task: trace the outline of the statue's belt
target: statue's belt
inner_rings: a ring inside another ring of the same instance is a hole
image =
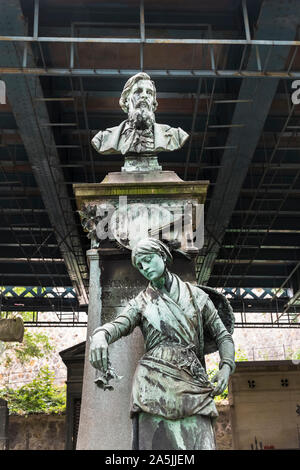
[[[211,385],[205,370],[195,352],[195,345],[192,344],[184,346],[177,343],[161,343],[144,354],[143,358],[138,362],[142,365],[145,365],[149,367],[150,363],[154,368],[156,363],[160,367],[163,365],[171,369],[177,370],[182,370],[186,372],[198,381],[200,381],[208,386]],[[171,373],[168,370],[168,375]]]

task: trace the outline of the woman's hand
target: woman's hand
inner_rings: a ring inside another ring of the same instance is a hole
[[[94,368],[106,371],[108,366],[108,344],[106,339],[106,335],[104,331],[100,331],[93,335],[91,339],[89,359],[91,364]]]
[[[231,370],[229,366],[225,363],[222,368],[218,371],[212,379],[211,381],[214,383],[217,382],[217,384],[214,389],[212,393],[213,396],[219,395],[224,392],[228,384],[230,374]]]

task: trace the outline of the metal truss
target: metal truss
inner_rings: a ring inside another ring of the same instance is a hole
[[[279,290],[274,288],[226,288],[228,287],[219,289],[230,301],[241,301],[243,300],[248,303],[254,300],[259,301],[265,300],[267,301],[274,298],[274,294],[276,293],[276,300],[285,300],[291,298],[290,289],[283,289]]]
[[[80,317],[79,312],[65,313],[67,312],[56,312],[57,318],[47,320],[41,319],[38,312],[32,312],[32,319],[24,321],[25,327],[52,327],[50,328],[57,327],[55,328],[62,327],[87,327],[87,316],[84,322]]]
[[[72,23],[70,29],[65,28],[63,36],[51,35],[39,25],[39,0],[34,0],[33,36],[0,36],[0,44],[13,45],[18,53],[18,59],[8,67],[5,61],[0,69],[0,75],[7,76],[7,80],[24,79],[26,75],[43,76],[66,76],[70,81],[70,93],[66,99],[64,94],[51,98],[31,92],[34,103],[38,104],[42,101],[73,100],[74,123],[60,123],[48,122],[40,126],[40,131],[44,128],[74,126],[78,134],[78,145],[65,145],[64,141],[57,143],[56,148],[80,148],[85,181],[89,183],[88,166],[93,181],[98,180],[95,171],[96,164],[103,166],[104,162],[95,162],[89,143],[91,130],[88,121],[86,94],[81,77],[117,77],[126,78],[143,70],[153,77],[198,79],[197,92],[190,96],[195,99],[192,118],[191,135],[196,131],[196,119],[199,113],[199,101],[203,96],[207,78],[212,78],[213,86],[207,97],[207,116],[203,141],[196,163],[191,161],[192,137],[189,142],[186,160],[183,164],[185,180],[191,167],[195,166],[198,179],[204,154],[205,150],[220,149],[231,151],[235,160],[235,146],[230,146],[229,138],[225,146],[212,147],[206,141],[210,128],[245,128],[245,120],[238,119],[230,124],[224,123],[216,125],[210,122],[212,108],[215,103],[240,103],[251,102],[254,109],[251,89],[256,87],[255,82],[246,78],[272,78],[271,82],[263,80],[265,88],[275,87],[275,81],[300,78],[300,71],[293,68],[300,46],[300,41],[262,40],[265,32],[257,39],[251,38],[246,0],[241,1],[245,35],[244,39],[228,38],[224,39],[212,38],[212,30],[205,24],[206,30],[199,28],[199,34],[208,37],[178,39],[167,33],[165,38],[147,37],[146,28],[163,28],[157,23],[145,24],[144,3],[140,1],[140,21],[130,25],[124,22],[114,23],[115,27],[132,27],[140,32],[140,37],[79,37],[81,31],[90,26],[95,28],[95,34],[101,36],[101,28],[108,26],[104,23]],[[240,247],[245,247],[248,235],[262,231],[257,246],[246,260],[250,268],[256,261],[257,247],[268,246],[265,240],[270,234],[276,217],[282,213],[282,204],[293,191],[298,191],[294,183],[287,189],[285,182],[280,188],[284,196],[277,211],[256,211],[254,204],[264,205],[259,196],[265,191],[271,193],[274,189],[275,174],[268,180],[269,172],[276,163],[281,170],[281,155],[279,163],[273,157],[277,151],[292,150],[292,146],[285,148],[280,140],[290,128],[300,128],[292,122],[294,107],[290,106],[288,117],[279,133],[268,163],[263,163],[264,167],[260,182],[246,191],[254,193],[249,210],[233,210],[235,215],[243,215],[243,223],[234,244],[226,248],[232,249],[231,255],[215,261],[225,268],[211,277],[216,286],[236,285],[236,288],[224,287],[220,289],[229,299],[236,315],[236,327],[259,328],[281,327],[299,328],[300,294],[297,282],[292,282],[300,270],[300,263],[293,261],[293,268],[277,288],[263,288],[259,290],[252,288],[239,288],[243,275],[230,276],[239,261]],[[39,287],[16,288],[11,286],[0,288],[0,312],[27,312],[31,312],[31,320],[25,322],[26,326],[85,326],[86,322],[81,321],[80,312],[86,312],[87,306],[80,307],[76,294],[72,287],[44,287],[45,277],[56,286],[63,285],[68,282],[65,275],[61,274],[56,263],[48,264],[50,248],[56,247],[49,231],[54,229],[44,227],[39,216],[44,209],[31,208],[30,194],[26,192],[29,206],[23,207],[18,200],[16,209],[22,216],[22,221],[29,225],[21,230],[29,230],[32,239],[26,244],[17,236],[21,229],[10,222],[8,209],[0,209],[5,224],[0,230],[5,230],[12,236],[11,240],[30,267],[30,283],[39,283]],[[135,69],[99,69],[81,67],[77,46],[81,44],[92,46],[99,44],[135,44],[140,53],[140,62]],[[148,70],[144,58],[144,47],[157,44],[199,45],[203,47],[203,59],[201,64],[197,64],[198,69],[166,70]],[[219,100],[215,88],[216,78],[242,78],[249,90],[235,100]],[[50,57],[46,47],[52,44],[65,44],[68,57],[69,67],[57,67],[48,60],[55,60],[55,56]],[[255,224],[256,218],[270,216],[270,227],[261,230],[261,222]],[[38,255],[47,273],[42,274],[31,260]],[[52,312],[54,320],[44,321],[38,312]],[[229,57],[235,57],[235,63],[227,66],[218,59]],[[31,58],[32,48],[38,52],[38,62],[33,62]],[[258,284],[262,278],[269,280],[269,276],[251,276]],[[228,155],[224,153],[224,161],[232,173]],[[253,321],[253,314],[261,314],[262,321]],[[257,135],[258,139],[263,129],[263,119],[258,119],[262,126]],[[50,147],[54,146],[54,141],[48,131]],[[76,259],[75,249],[81,247],[79,238],[73,251]],[[261,109],[266,109],[265,100],[260,100]],[[295,183],[300,174],[298,166],[294,179]],[[214,211],[219,220],[223,211]],[[30,227],[31,214],[36,226]],[[286,91],[286,103],[290,103],[290,97]],[[51,168],[63,168],[57,162]],[[68,253],[74,244],[70,238]],[[280,54],[283,66],[276,59]],[[214,167],[221,172],[222,164]],[[81,102],[74,100],[75,96],[81,97]],[[83,119],[80,115],[80,104],[82,105]],[[293,295],[291,289],[285,289],[289,285],[293,286]],[[199,25],[190,25],[195,31]],[[5,183],[10,179],[4,173]],[[241,192],[235,186],[236,196]],[[211,271],[215,260],[211,260]],[[73,166],[69,161],[65,166]],[[11,163],[15,162],[11,154]],[[64,197],[59,197],[60,201],[64,201]],[[65,233],[67,239],[71,234]]]
[[[82,320],[80,313],[88,311],[79,306],[75,290],[71,287],[59,288],[47,287],[43,288],[39,287],[25,287],[5,286],[0,289],[0,303],[2,315],[4,315],[8,312],[26,312],[27,316],[29,311],[32,319],[24,321],[26,326],[56,326],[79,327],[86,326],[87,322]],[[276,292],[275,288],[256,289],[248,288],[221,288],[217,289],[224,294],[230,302],[236,315],[236,327],[257,328],[274,328],[278,327],[291,328],[299,328],[300,304],[293,307],[293,312],[284,312],[285,306],[291,298],[291,289],[283,289],[274,296]],[[56,318],[49,320],[44,320],[39,317],[39,312],[53,312]],[[251,314],[255,313],[262,314],[260,321],[252,321]]]
[[[42,311],[53,311],[57,310],[66,311],[73,311],[74,308],[79,308],[77,297],[73,287],[66,287],[62,288],[58,287],[26,287],[6,286],[4,287],[0,287],[0,301],[1,311],[29,311],[30,309]],[[85,311],[85,309],[80,308],[81,311]]]
[[[291,289],[261,288],[257,289],[249,288],[221,288],[220,291],[227,297],[235,313],[239,312],[241,318],[236,317],[235,327],[238,328],[299,328],[300,324],[299,320],[300,314],[300,305],[294,305],[292,310],[286,308],[292,298]],[[260,321],[253,321],[250,314],[257,313],[262,315]]]
[[[266,72],[242,70],[201,70],[193,69],[189,70],[171,69],[159,70],[145,69],[143,70],[153,78],[239,78],[263,78],[300,79],[300,72],[280,72],[266,71]],[[37,67],[33,68],[13,67],[0,67],[0,75],[27,75],[50,76],[74,76],[85,77],[92,76],[96,77],[121,78],[127,78],[140,72],[140,69],[98,69],[76,68],[72,69],[60,68],[45,68]]]
[[[26,287],[6,286],[0,288],[0,297],[1,315],[4,316],[11,312],[26,312],[26,318],[24,322],[25,326],[30,327],[56,327],[60,326],[71,327],[83,327],[87,325],[87,320],[83,322],[81,313],[87,311],[87,307],[84,308],[80,307],[75,290],[71,287],[60,288],[48,287]],[[51,319],[46,320],[40,317],[39,312],[52,312]]]
[[[146,29],[144,5],[144,1],[140,0],[140,23],[133,23],[119,22],[114,25],[122,28],[131,26],[139,32],[139,37],[74,37],[74,24],[71,24],[71,28],[65,31],[65,36],[39,36],[39,0],[34,1],[33,36],[8,35],[0,37],[0,41],[22,44],[23,48],[22,64],[18,67],[0,67],[0,75],[9,74],[71,76],[77,76],[128,77],[143,70],[150,74],[154,78],[160,77],[205,78],[256,78],[261,77],[295,79],[300,78],[300,72],[291,70],[300,45],[300,40],[271,40],[253,39],[251,35],[246,0],[241,0],[244,26],[245,38],[241,39],[231,38],[225,38],[221,39],[208,37],[194,38],[155,38],[146,36]],[[144,46],[156,44],[174,45],[201,45],[209,50],[210,62],[210,68],[201,70],[197,69],[185,70],[151,70],[144,66]],[[96,44],[136,44],[140,49],[140,69],[115,69],[81,68],[75,67],[75,48],[77,44],[86,44],[92,47]],[[59,44],[70,45],[68,68],[56,68],[46,62],[42,44]],[[289,61],[283,71],[268,69],[268,65],[270,58],[277,48],[294,48]],[[235,69],[224,70],[217,62],[223,47],[223,56],[229,52],[226,48],[236,47],[239,55],[239,66]],[[40,50],[43,67],[31,67],[28,63],[28,44],[38,44]],[[250,48],[255,49],[256,61],[256,66],[254,70],[246,70],[244,63]],[[105,23],[88,23],[89,26],[98,26],[101,34],[101,27],[105,26]],[[161,24],[147,23],[147,27],[161,27]],[[84,23],[80,23],[81,27],[88,26]],[[173,25],[166,23],[165,27]],[[209,29],[209,35],[213,34]]]
[[[269,312],[269,318],[265,319],[261,321],[251,321],[251,318],[244,313],[240,313],[241,316],[239,320],[236,316],[235,324],[235,328],[295,328],[300,328],[299,317],[299,313],[294,315],[288,314],[280,319],[280,316],[276,313]]]

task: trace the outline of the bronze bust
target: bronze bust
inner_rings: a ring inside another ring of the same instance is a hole
[[[155,111],[158,105],[156,98],[156,92],[155,85],[148,74],[142,72],[133,76],[126,82],[119,101],[121,107],[124,112],[128,113],[128,119],[123,121],[119,126],[114,127],[98,132],[92,140],[92,144],[96,151],[101,154],[156,154],[162,151],[173,151],[182,147],[187,139],[189,135],[180,128],[173,128],[169,125],[159,124],[155,122]]]

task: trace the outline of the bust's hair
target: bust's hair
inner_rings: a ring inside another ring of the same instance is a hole
[[[119,104],[122,110],[126,113],[128,112],[127,99],[128,96],[131,90],[135,83],[136,83],[140,80],[148,80],[151,82],[154,89],[154,112],[157,108],[158,104],[156,98],[156,88],[154,83],[148,74],[144,72],[141,72],[129,78],[125,84],[119,101]]]
[[[172,264],[173,258],[169,249],[166,244],[157,239],[153,238],[145,238],[147,239],[140,240],[133,249],[131,258],[133,266],[137,268],[136,261],[137,256],[152,254],[157,254],[161,256],[163,255],[166,259],[167,264]]]

